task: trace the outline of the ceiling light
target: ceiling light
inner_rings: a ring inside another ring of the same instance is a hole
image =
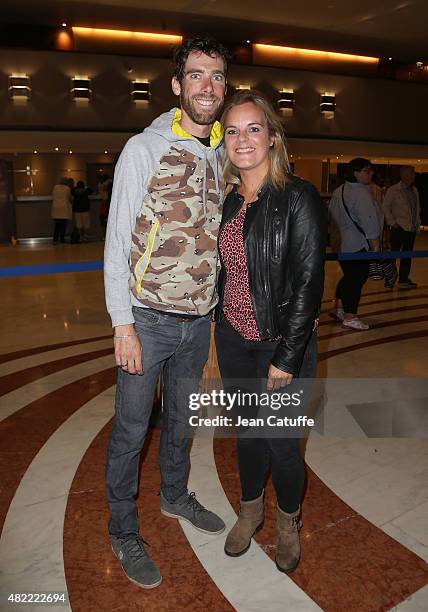
[[[369,64],[377,64],[380,58],[376,57],[356,55],[330,51],[309,49],[272,45],[261,44],[257,43],[254,47],[255,52],[261,54],[261,58],[266,56],[266,58],[280,57],[286,60],[292,58],[301,60],[303,59],[331,61],[354,62]]]
[[[59,151],[59,147],[55,147],[55,151]]]
[[[35,149],[33,152],[35,154],[39,153],[37,152],[39,151]]]
[[[72,154],[74,152],[71,150],[69,150],[69,154]]]
[[[61,26],[65,28],[66,26],[67,28],[67,23],[66,22],[62,22]]]
[[[163,43],[169,45],[180,45],[182,41],[182,36],[167,34],[152,33],[133,31],[129,31],[109,29],[99,28],[77,27],[73,26],[72,31],[75,36],[93,40],[94,39],[99,39],[110,42],[115,40],[120,41],[154,43]]]
[[[104,154],[108,154],[108,151],[106,150],[105,149]]]

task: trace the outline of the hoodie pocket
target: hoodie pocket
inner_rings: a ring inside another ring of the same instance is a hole
[[[141,256],[136,263],[134,269],[134,275],[136,283],[136,287],[137,293],[140,293],[143,279],[147,268],[149,264],[155,240],[156,235],[159,225],[159,221],[155,219],[148,235],[146,248]]]

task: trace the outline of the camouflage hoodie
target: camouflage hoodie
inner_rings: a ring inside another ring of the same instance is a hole
[[[127,142],[120,157],[115,172],[105,248],[104,271],[106,302],[113,326],[134,322],[132,306],[152,307],[159,310],[204,315],[214,307],[217,301],[215,289],[218,265],[217,242],[224,188],[220,167],[221,130],[218,122],[214,124],[211,134],[211,147],[206,147],[195,138],[184,131],[180,126],[181,110],[173,109],[158,117],[150,126]]]

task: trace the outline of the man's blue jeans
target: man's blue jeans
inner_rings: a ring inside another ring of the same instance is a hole
[[[143,375],[131,375],[118,368],[114,421],[109,442],[106,469],[106,489],[110,512],[109,532],[113,535],[138,534],[139,524],[135,499],[138,493],[138,483],[140,455],[145,440],[153,405],[155,387],[160,373],[163,368],[163,408],[159,455],[162,494],[171,503],[186,492],[189,467],[189,438],[188,415],[183,415],[183,402],[178,402],[177,391],[182,379],[200,379],[208,355],[210,340],[210,315],[184,322],[159,311],[143,308],[134,308],[135,327],[143,348]]]

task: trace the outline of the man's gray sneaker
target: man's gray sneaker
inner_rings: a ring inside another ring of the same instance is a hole
[[[111,535],[110,538],[113,551],[119,560],[123,570],[128,579],[141,588],[149,589],[160,585],[162,581],[162,577],[158,568],[148,555],[145,546],[146,542],[138,535],[129,535],[122,537],[118,537]]]
[[[219,516],[208,510],[201,504],[197,500],[194,491],[190,494],[186,492],[173,503],[168,502],[161,493],[161,512],[168,517],[181,518],[192,524],[198,530],[206,533],[215,534],[219,534],[223,532],[225,528],[225,524]]]

